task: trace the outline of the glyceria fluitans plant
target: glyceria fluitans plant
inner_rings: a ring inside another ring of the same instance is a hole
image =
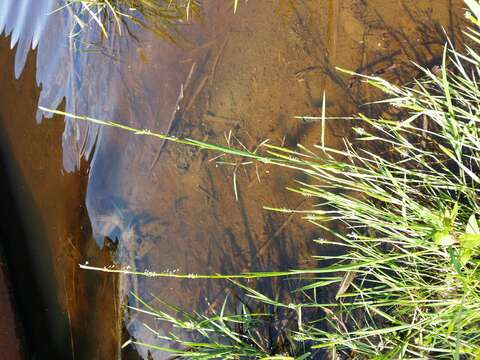
[[[297,359],[315,358],[321,353],[336,359],[479,359],[480,355],[480,89],[480,55],[475,49],[480,43],[480,4],[474,0],[466,0],[472,25],[465,33],[471,45],[464,44],[465,50],[457,51],[449,43],[445,47],[441,66],[433,69],[419,67],[422,74],[411,83],[399,86],[377,77],[361,76],[365,81],[384,92],[385,98],[377,104],[385,110],[382,117],[370,118],[361,114],[356,119],[356,141],[345,140],[345,149],[327,148],[322,141],[313,151],[299,144],[296,150],[264,143],[255,153],[188,139],[179,139],[114,123],[50,110],[73,118],[126,129],[136,134],[156,137],[294,170],[307,176],[290,190],[316,201],[317,206],[301,212],[305,219],[331,234],[330,238],[314,240],[321,245],[331,245],[344,249],[339,255],[315,256],[318,265],[313,269],[276,273],[251,273],[232,276],[214,276],[234,279],[279,276],[304,276],[307,284],[299,289],[300,299],[293,303],[283,303],[239,282],[235,282],[251,301],[291,311],[297,318],[296,326],[286,330],[289,340],[282,349],[266,345],[254,329],[262,321],[268,321],[269,314],[256,314],[244,309],[240,314],[226,315],[228,299],[217,313],[210,315],[193,314],[169,307],[162,311],[144,303],[137,311],[146,312],[190,334],[183,339],[182,332],[160,336],[181,348],[168,350],[179,357],[205,359],[240,359],[244,358]],[[186,275],[150,272],[142,275],[163,277],[210,277],[206,275]],[[334,298],[316,297],[332,285],[336,287]],[[315,318],[302,316],[303,312],[317,310]],[[128,272],[123,269],[96,269],[111,272]],[[296,210],[267,208],[274,211],[291,212]],[[155,348],[156,344],[140,344]]]
[[[93,25],[97,25],[105,38],[108,38],[111,32],[115,32],[121,35],[126,32],[130,32],[130,26],[137,25],[154,33],[161,38],[170,42],[176,42],[180,35],[178,28],[179,25],[186,24],[188,20],[198,15],[199,6],[196,0],[66,0],[65,6],[75,20],[76,27],[72,31],[72,36],[76,36],[81,32]]]
[[[105,38],[108,38],[110,32],[114,31],[121,35],[122,33],[130,31],[128,27],[134,24],[151,31],[159,37],[167,41],[175,43],[182,38],[180,27],[188,24],[191,20],[200,17],[201,3],[199,0],[65,0],[65,5],[75,19],[76,20],[77,28],[73,35],[83,30],[91,24],[96,24],[101,30]],[[232,0],[233,11],[236,12],[238,5],[238,0]]]

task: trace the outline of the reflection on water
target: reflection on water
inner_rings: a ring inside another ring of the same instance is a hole
[[[164,346],[136,317],[124,310],[125,299],[135,306],[135,300],[127,294],[132,290],[151,302],[154,295],[188,309],[204,310],[223,295],[223,284],[211,281],[178,281],[124,276],[116,279],[80,271],[77,266],[80,261],[102,266],[112,262],[131,269],[160,271],[178,269],[183,273],[233,273],[249,270],[268,270],[307,266],[305,259],[316,251],[309,240],[322,235],[298,219],[264,211],[262,205],[300,209],[310,205],[283,189],[292,183],[291,175],[266,166],[236,169],[237,201],[233,188],[233,168],[215,166],[211,154],[76,122],[42,119],[41,111],[36,116],[41,125],[33,126],[34,111],[14,112],[11,105],[30,109],[38,104],[54,109],[64,101],[66,111],[103,119],[112,119],[133,126],[222,143],[230,129],[234,137],[251,150],[266,137],[275,143],[311,145],[318,140],[319,124],[298,122],[294,115],[320,115],[323,92],[327,91],[327,115],[343,115],[359,110],[359,105],[373,96],[364,86],[345,78],[335,71],[336,66],[366,73],[381,73],[391,79],[405,79],[413,73],[408,58],[423,62],[434,61],[445,39],[440,24],[449,29],[456,28],[452,8],[461,9],[460,0],[386,2],[379,0],[316,0],[293,2],[270,0],[242,3],[234,16],[230,1],[203,1],[202,19],[180,29],[186,41],[176,44],[132,23],[130,35],[104,37],[99,26],[77,32],[79,25],[66,8],[53,12],[60,4],[54,0],[0,0],[0,28],[15,48],[14,74],[21,84],[35,80],[40,89],[19,93],[16,98],[0,104],[2,123],[11,141],[12,151],[31,192],[36,196],[42,222],[46,222],[58,289],[67,295],[58,295],[70,322],[70,346],[78,358],[102,358],[113,352],[120,356],[121,328],[125,328],[134,338]],[[330,124],[326,145],[337,146],[342,136],[349,136],[349,127]],[[90,334],[108,334],[108,347]],[[26,60],[31,47],[36,48],[36,62]],[[37,145],[34,152],[27,151],[24,138]],[[160,332],[169,330],[154,322],[149,324]],[[83,328],[82,321],[97,325],[94,330]],[[148,350],[139,347],[138,352],[147,359]]]

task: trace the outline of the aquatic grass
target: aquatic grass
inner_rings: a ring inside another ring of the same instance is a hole
[[[192,19],[200,18],[201,12],[201,2],[197,0],[65,0],[65,5],[61,8],[66,7],[75,20],[77,27],[72,33],[72,36],[76,36],[87,28],[92,24],[96,24],[106,39],[110,33],[114,31],[121,35],[125,30],[130,34],[130,25],[134,24],[151,31],[159,37],[174,44],[183,38],[180,30],[182,26],[189,24]],[[238,7],[238,0],[232,0],[233,11],[236,12]]]
[[[480,355],[480,86],[480,55],[475,49],[479,42],[480,3],[468,0],[470,11],[467,15],[476,27],[465,32],[472,42],[461,53],[447,43],[440,68],[420,68],[422,75],[406,85],[395,85],[381,78],[354,74],[385,93],[385,98],[376,104],[383,115],[375,119],[361,114],[355,118],[356,139],[345,139],[343,149],[327,148],[322,137],[313,151],[301,145],[295,150],[265,142],[256,151],[167,136],[106,121],[45,109],[75,119],[123,129],[142,136],[151,136],[248,160],[292,169],[303,175],[290,190],[317,203],[312,209],[302,211],[278,208],[265,209],[287,213],[297,212],[331,236],[315,240],[320,246],[333,246],[344,250],[333,255],[316,255],[317,266],[312,269],[230,275],[142,273],[136,275],[203,278],[232,278],[250,303],[281,309],[296,320],[283,330],[289,340],[283,349],[264,347],[255,330],[262,326],[252,319],[270,320],[263,312],[226,313],[238,307],[238,299],[226,298],[219,313],[200,315],[176,309],[173,315],[143,302],[141,307],[132,310],[143,311],[199,338],[197,343],[181,332],[168,334],[161,338],[181,347],[176,355],[182,358],[303,358],[315,358],[323,353],[333,359],[478,359]],[[289,302],[269,297],[241,280],[272,276],[299,277],[305,281]],[[86,265],[86,269],[131,273],[126,269],[100,269]],[[249,329],[246,333],[230,326],[235,320]],[[218,324],[219,319],[232,316],[229,326]],[[308,117],[325,125],[327,117]]]
[[[74,19],[77,26],[72,32],[72,36],[78,35],[81,31],[85,31],[92,23],[98,26],[105,38],[108,38],[110,33],[115,31],[122,36],[123,28],[130,32],[129,26],[133,24],[138,25],[154,33],[162,39],[175,43],[182,36],[178,30],[178,26],[187,23],[189,19],[199,15],[199,3],[195,0],[67,0],[64,6],[68,9]]]
[[[225,311],[228,300],[228,296],[224,301],[219,312],[207,315],[187,312],[179,308],[155,298],[159,305],[154,307],[144,301],[135,294],[131,295],[138,300],[141,307],[128,306],[130,310],[150,316],[172,325],[177,330],[181,329],[183,333],[181,337],[172,332],[166,335],[147,325],[144,326],[159,340],[167,340],[172,347],[167,347],[144,343],[134,340],[130,340],[123,344],[123,347],[133,344],[168,353],[175,357],[186,357],[194,359],[227,359],[250,358],[277,359],[294,359],[290,357],[269,357],[268,345],[258,331],[260,324],[266,321],[270,321],[271,314],[265,313],[252,313],[246,304],[241,304],[239,313],[235,315],[226,315]],[[191,335],[192,339],[185,341],[185,334]],[[162,311],[159,306],[164,307]]]

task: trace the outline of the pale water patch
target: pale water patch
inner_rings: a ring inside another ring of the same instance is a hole
[[[89,41],[92,33],[88,31],[73,39],[70,35],[75,29],[75,22],[62,1],[56,0],[0,0],[0,29],[5,36],[10,36],[11,48],[15,47],[15,77],[20,78],[29,50],[37,49],[37,84],[42,88],[39,104],[48,108],[57,108],[65,98],[65,109],[70,112],[85,110],[86,106],[77,106],[78,72],[84,65],[80,65],[83,60],[78,54],[75,43]],[[67,120],[64,137],[64,166],[66,171],[73,171],[79,167],[79,156],[88,154],[92,148],[98,131],[95,126],[80,126]],[[82,99],[89,98],[98,98],[99,94],[93,91],[97,88],[92,87],[92,91],[87,95],[83,94]],[[37,118],[38,123],[44,117],[49,118],[49,114],[38,111]],[[107,75],[104,67],[97,78],[101,81],[101,75]],[[79,144],[83,144],[83,148],[79,150]],[[83,150],[83,154],[78,153]]]

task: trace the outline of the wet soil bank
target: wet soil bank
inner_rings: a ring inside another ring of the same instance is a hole
[[[20,80],[14,81],[14,52],[9,50],[9,40],[3,37],[0,41],[0,129],[2,154],[11,189],[2,195],[17,206],[18,217],[5,224],[5,232],[12,231],[17,241],[3,240],[12,265],[14,290],[25,327],[28,349],[41,356],[65,359],[111,359],[121,357],[120,342],[130,335],[146,342],[157,340],[143,330],[142,320],[160,332],[170,330],[150,319],[126,318],[122,308],[128,300],[127,291],[136,291],[148,302],[154,302],[152,294],[189,310],[206,311],[221,300],[226,291],[222,282],[122,277],[80,270],[78,264],[129,266],[134,269],[158,271],[178,269],[183,273],[236,273],[244,271],[278,270],[314,266],[308,256],[326,250],[316,248],[311,240],[325,235],[299,217],[266,212],[261,206],[301,209],[313,205],[284,189],[295,184],[292,174],[272,167],[216,166],[210,154],[171,144],[166,144],[103,128],[91,153],[84,155],[84,141],[65,131],[65,124],[62,118],[44,119],[39,125],[35,122],[39,93],[35,78],[45,66],[35,66],[35,53],[30,54]],[[114,120],[138,127],[225,144],[227,138],[252,150],[267,137],[275,144],[310,146],[319,142],[320,124],[295,120],[295,115],[320,115],[323,93],[327,96],[327,116],[343,116],[360,111],[370,112],[362,103],[377,96],[362,84],[338,73],[336,66],[368,74],[379,74],[399,83],[417,74],[410,60],[429,65],[438,60],[445,38],[441,25],[449,32],[460,30],[453,9],[461,13],[461,1],[308,0],[292,1],[242,1],[237,14],[217,2],[206,2],[204,19],[188,31],[192,43],[188,47],[165,43],[148,32],[140,32],[135,39],[122,39],[129,46],[76,55],[87,60],[74,63],[79,75],[73,93],[78,95],[81,114]],[[350,136],[350,123],[329,122],[326,137],[328,147],[340,147],[343,136]],[[292,284],[263,282],[265,292],[276,292],[277,285],[286,288]],[[76,166],[65,172],[65,152]],[[105,235],[119,242],[116,246],[104,246]],[[79,123],[80,134],[97,130]],[[54,71],[41,77],[59,79]],[[71,144],[80,149],[77,153],[65,148]],[[55,42],[54,33],[43,40]],[[149,355],[144,349],[138,349],[146,359]],[[108,67],[107,80],[100,75]],[[184,100],[178,102],[180,92],[184,93]]]
[[[13,295],[11,280],[4,254],[2,249],[0,249],[0,328],[0,354],[7,359],[18,360],[27,358],[23,327],[19,320],[18,306]],[[4,239],[4,234],[0,235],[0,239]],[[2,183],[0,184],[3,186],[6,184]]]
[[[70,174],[63,172],[61,140],[64,124],[62,119],[53,119],[37,126],[35,119],[39,90],[36,85],[34,55],[30,54],[26,67],[19,81],[13,79],[13,57],[7,39],[1,38],[0,43],[0,53],[2,96],[0,111],[0,142],[3,161],[2,170],[11,186],[2,187],[2,224],[2,241],[13,279],[13,287],[21,321],[25,329],[28,348],[31,357],[67,359],[103,359],[116,358],[119,343],[118,339],[115,276],[99,276],[94,272],[80,272],[77,265],[86,257],[96,259],[100,263],[111,264],[110,254],[101,252],[96,246],[86,240],[91,232],[84,205],[87,178],[86,169]]]

